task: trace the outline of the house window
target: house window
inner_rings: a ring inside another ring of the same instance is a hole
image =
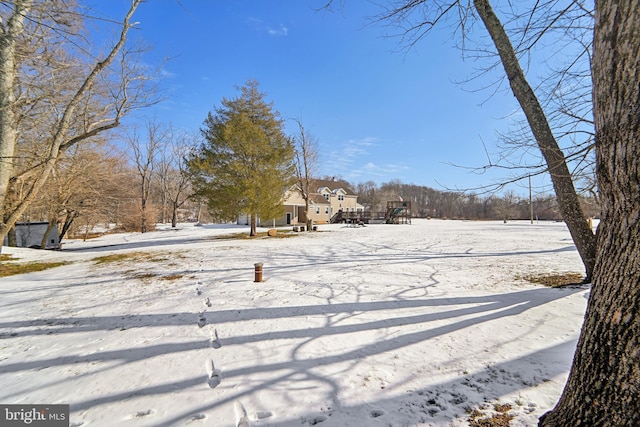
[[[340,201],[344,201],[344,195],[338,195],[338,200]]]
[[[329,207],[325,207],[325,214],[329,214]]]
[[[330,194],[324,194],[325,201],[326,199],[328,201],[330,196],[328,195]]]
[[[320,207],[317,207],[316,210],[316,214],[320,214]]]

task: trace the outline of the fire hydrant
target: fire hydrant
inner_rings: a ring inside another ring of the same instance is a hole
[[[263,263],[256,263],[254,264],[255,270],[255,278],[254,282],[262,282],[263,280],[263,273],[262,266],[263,268]]]

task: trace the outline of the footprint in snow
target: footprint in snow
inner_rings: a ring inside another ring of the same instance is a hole
[[[324,415],[320,415],[306,419],[306,422],[310,424],[308,425],[316,425],[321,423],[327,420],[328,418]]]
[[[195,415],[191,415],[187,420],[186,424],[193,423],[191,422],[202,420],[206,418],[206,415],[204,414],[193,414]]]
[[[252,414],[252,418],[256,420],[259,420],[273,416],[273,413],[270,411],[259,411],[257,412]]]
[[[204,312],[200,313],[199,313],[197,325],[201,328],[205,326],[207,322]]]
[[[204,305],[207,307],[211,307],[212,305],[210,301],[210,299],[211,298],[207,297],[204,300]]]
[[[370,412],[370,416],[373,418],[377,418],[381,416],[385,415],[385,411],[380,409],[375,409]]]
[[[222,345],[219,339],[218,332],[217,334],[217,329],[214,329],[212,333],[211,332],[210,343],[211,347],[215,349],[218,349],[222,347]]]
[[[213,360],[208,359],[205,364],[206,371],[208,375],[208,380],[207,382],[209,387],[213,389],[219,385],[221,381],[221,371],[215,368]]]
[[[134,418],[138,418],[147,416],[152,414],[154,411],[150,409],[142,411],[138,411],[134,414]]]
[[[248,418],[247,413],[243,405],[237,400],[234,404],[234,410],[236,417],[235,427],[251,427],[251,425]]]
[[[195,291],[196,296],[200,296],[202,293],[202,292],[198,286],[197,288],[196,286]]]

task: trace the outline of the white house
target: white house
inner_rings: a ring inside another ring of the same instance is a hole
[[[362,212],[365,208],[357,202],[357,196],[346,181],[330,180],[320,180],[314,179],[312,185],[312,191],[310,195],[309,215],[311,220],[316,224],[323,224],[330,223],[332,219],[338,212],[351,213]],[[307,224],[306,204],[299,186],[295,185],[285,193],[283,198],[284,214],[281,218],[259,218],[258,225],[265,227],[301,224]],[[249,218],[246,214],[238,217],[238,225],[249,225]]]

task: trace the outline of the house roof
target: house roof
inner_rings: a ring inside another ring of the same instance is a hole
[[[355,195],[355,193],[348,182],[341,180],[326,180],[314,179],[314,184],[313,186],[319,193],[321,188],[328,188],[331,192],[335,193],[339,190],[342,189],[346,195]]]
[[[314,194],[310,194],[309,200],[311,204],[318,205],[330,205],[330,202],[325,199],[321,194],[313,193]]]

